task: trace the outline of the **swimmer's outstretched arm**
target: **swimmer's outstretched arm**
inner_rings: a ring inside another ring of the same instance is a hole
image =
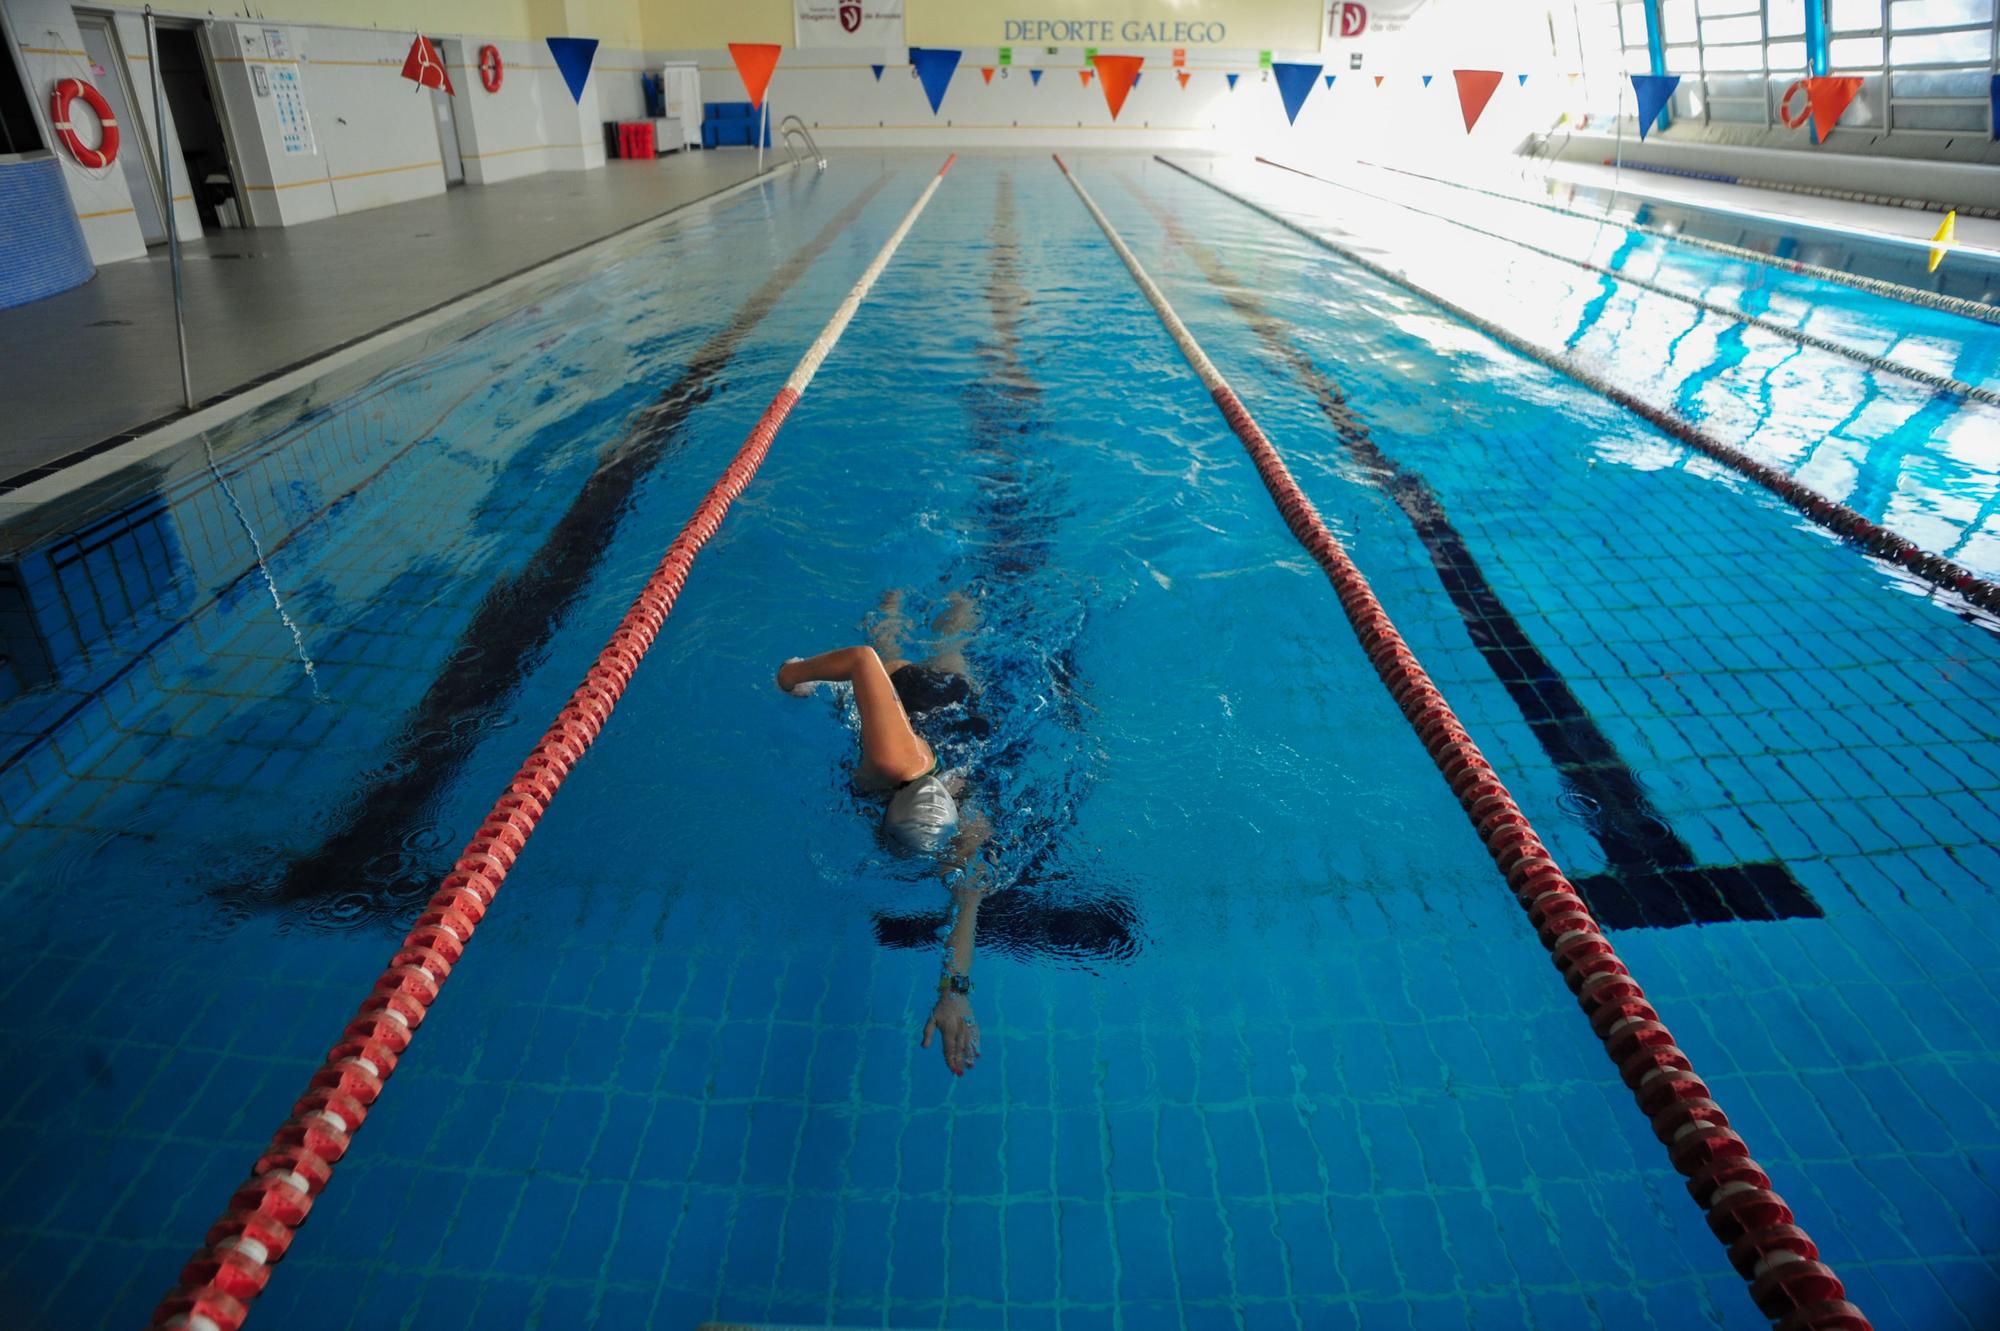
[[[954,902],[952,923],[945,945],[937,1001],[925,1028],[921,1044],[928,1049],[933,1033],[942,1033],[941,1051],[951,1072],[961,1076],[975,1064],[980,1054],[979,1029],[969,1001],[970,977],[979,904],[987,889],[984,865],[978,852],[990,835],[990,825],[981,814],[968,815],[953,844],[946,867]],[[968,993],[957,992],[952,985],[955,979],[965,980]]]
[[[910,781],[930,770],[935,760],[931,750],[911,726],[879,655],[871,646],[851,646],[783,664],[777,673],[777,685],[787,691],[807,682],[851,682],[860,719],[863,774],[893,785]]]

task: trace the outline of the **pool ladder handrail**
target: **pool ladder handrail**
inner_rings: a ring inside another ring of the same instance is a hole
[[[812,160],[818,169],[823,171],[828,167],[827,159],[819,148],[808,127],[798,115],[792,114],[782,118],[779,128],[780,137],[791,161],[795,165],[806,160]],[[806,151],[803,155],[795,145],[794,139],[803,139]]]

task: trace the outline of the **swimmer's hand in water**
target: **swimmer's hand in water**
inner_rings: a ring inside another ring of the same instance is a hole
[[[963,994],[945,993],[940,996],[931,1014],[922,1038],[921,1047],[929,1049],[933,1034],[941,1034],[941,1051],[948,1067],[955,1075],[962,1075],[976,1063],[980,1051],[979,1032],[969,1001]]]
[[[812,692],[812,682],[803,679],[795,668],[803,662],[801,657],[788,658],[778,670],[776,680],[777,687],[795,697],[806,697]]]

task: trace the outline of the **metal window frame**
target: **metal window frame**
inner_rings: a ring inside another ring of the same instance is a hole
[[[1992,120],[1990,93],[1967,96],[1898,96],[1893,92],[1896,75],[1908,73],[1961,73],[2000,76],[2000,1],[1986,20],[1899,28],[1894,25],[1895,9],[1889,0],[1882,0],[1880,21],[1871,28],[1837,28],[1832,25],[1828,0],[1805,0],[1805,68],[1772,66],[1771,46],[1801,41],[1798,35],[1771,37],[1771,0],[1758,0],[1753,12],[1709,16],[1702,13],[1700,0],[1692,0],[1696,70],[1684,73],[1672,103],[1672,115],[1709,126],[1718,122],[1711,109],[1719,103],[1738,108],[1761,100],[1760,117],[1724,117],[1719,123],[1737,127],[1779,128],[1778,103],[1793,80],[1815,74],[1857,74],[1866,80],[1862,94],[1875,115],[1876,132],[1906,140],[1917,138],[1950,139],[1977,132],[1972,129],[1938,129],[1901,123],[1898,109],[1949,107],[1986,112],[1989,137],[2000,132]],[[1987,53],[1983,63],[1953,60],[1898,64],[1893,59],[1894,38],[1984,32]],[[1632,71],[1634,53],[1646,58],[1648,65],[1663,65],[1665,50],[1691,45],[1666,33],[1659,0],[1645,0],[1649,44],[1644,48],[1631,45],[1623,29],[1624,7],[1634,0],[1596,0],[1612,14],[1612,28],[1618,37],[1622,76]],[[1872,65],[1832,67],[1829,47],[1834,40],[1856,37],[1878,39],[1882,57]],[[1707,23],[1754,16],[1758,19],[1760,39],[1710,43],[1706,37]],[[1746,69],[1711,69],[1710,49],[1740,51],[1753,46],[1762,48],[1758,64]],[[1730,93],[1718,96],[1711,86],[1716,79],[1755,80],[1762,82],[1762,98]],[[1572,0],[1573,9],[1579,11],[1592,0]]]

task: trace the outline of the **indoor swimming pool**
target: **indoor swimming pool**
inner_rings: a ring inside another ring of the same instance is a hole
[[[1022,1329],[1768,1327],[1510,891],[1212,400],[1083,203],[1045,153],[958,159],[700,557],[649,656],[547,817],[263,1295],[252,1324],[288,1328],[693,1327],[702,1322]],[[1519,247],[1510,236],[1976,387],[2000,389],[2000,327],[1489,199],[1465,227],[1268,167],[1099,153],[1069,163],[1252,413],[1568,874],[1852,1299],[1882,1331],[1994,1326],[2000,1301],[2000,619],[1851,543],[1612,401],[1212,186],[1238,193],[1594,371],[1984,578],[2000,577],[2000,409]],[[937,173],[942,154],[847,154],[618,239],[331,392],[186,444],[5,528],[22,604],[62,607],[37,680],[0,699],[0,1049],[16,1076],[0,1110],[0,1293],[17,1327],[144,1326],[451,864],[824,323]],[[855,716],[839,691],[786,697],[777,665],[897,626],[912,651],[961,650],[977,689],[939,748],[993,825],[973,976],[984,1057],[962,1078],[919,1045],[949,911],[934,864],[890,854],[850,777]],[[1354,182],[1438,212],[1443,189],[1375,175]]]

